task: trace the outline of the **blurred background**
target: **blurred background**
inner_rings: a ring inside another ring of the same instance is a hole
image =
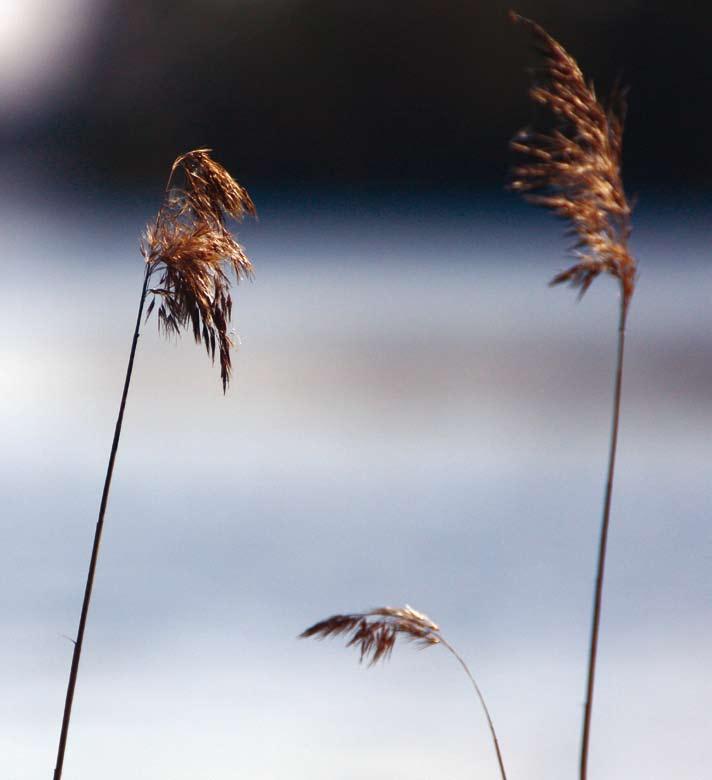
[[[223,398],[218,373],[189,339],[165,344],[150,321],[141,340],[113,486],[64,770],[66,778],[276,778],[322,780],[423,780],[498,776],[487,728],[460,668],[440,649],[397,648],[389,665],[367,671],[341,646],[295,640],[300,630],[332,613],[407,602],[430,615],[469,662],[489,702],[511,778],[571,778],[577,767],[594,568],[609,430],[618,292],[610,280],[599,279],[584,299],[545,284],[566,262],[562,225],[505,192],[509,137],[533,118],[526,93],[537,57],[526,32],[507,23],[505,2],[393,1],[387,3],[310,0],[52,0],[0,1],[0,215],[3,291],[0,390],[0,548],[3,694],[0,706],[0,777],[21,780],[48,777],[53,767],[69,666],[98,504],[141,285],[140,232],[159,206],[168,169],[177,153],[207,145],[251,193],[261,218],[239,229],[257,277],[236,292],[236,379]],[[708,777],[710,767],[712,607],[712,306],[709,98],[712,10],[684,3],[521,1],[516,10],[537,19],[572,52],[603,95],[618,77],[631,86],[624,170],[629,193],[638,199],[633,246],[642,270],[630,317],[623,414],[592,736],[591,776],[615,780]]]

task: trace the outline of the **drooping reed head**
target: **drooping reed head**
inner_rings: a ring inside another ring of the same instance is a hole
[[[438,644],[442,641],[439,635],[440,628],[426,616],[406,605],[402,608],[382,607],[359,613],[333,615],[329,618],[313,625],[301,634],[300,638],[316,637],[321,639],[332,636],[346,635],[350,637],[346,647],[358,646],[360,653],[360,661],[368,660],[370,666],[389,657],[399,635],[424,647]]]
[[[231,339],[228,331],[232,309],[229,270],[233,271],[236,281],[252,276],[252,265],[226,225],[226,215],[240,221],[245,215],[256,215],[254,205],[248,194],[230,175],[226,170],[211,158],[207,149],[198,149],[178,157],[172,166],[166,190],[166,197],[154,223],[146,229],[141,249],[149,268],[149,278],[158,275],[157,285],[147,289],[153,296],[147,311],[147,319],[158,301],[158,327],[167,335],[179,335],[182,329],[191,329],[197,343],[203,342],[212,360],[218,352],[223,390],[227,388],[231,374]],[[174,179],[182,173],[182,187],[175,186]]]
[[[522,155],[522,161],[513,168],[511,188],[522,193],[529,202],[549,208],[570,222],[570,233],[576,238],[572,250],[577,263],[551,279],[551,285],[569,281],[583,295],[599,273],[608,273],[620,281],[624,307],[628,304],[635,288],[636,263],[628,250],[631,210],[624,191],[621,174],[622,142],[626,104],[624,91],[615,88],[605,108],[597,99],[592,85],[587,83],[574,58],[539,25],[510,11],[510,20],[525,25],[533,35],[544,58],[544,67],[539,71],[540,81],[531,87],[529,94],[534,103],[548,109],[553,120],[553,129],[541,133],[528,128],[519,132],[511,142],[511,148]]]
[[[206,221],[213,219],[223,224],[223,214],[227,214],[236,220],[242,220],[246,215],[256,216],[255,207],[247,191],[237,183],[227,171],[210,157],[210,149],[197,149],[178,157],[172,165],[169,183],[178,171],[182,171],[185,183],[183,190],[178,192],[183,199],[184,204]]]

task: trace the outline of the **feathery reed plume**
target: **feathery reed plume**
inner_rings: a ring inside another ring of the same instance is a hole
[[[524,161],[514,167],[511,186],[532,203],[549,208],[570,222],[570,233],[576,238],[573,251],[577,263],[553,278],[551,285],[569,281],[583,295],[599,273],[607,273],[618,280],[620,288],[618,344],[608,468],[599,545],[589,656],[580,763],[580,779],[586,780],[595,674],[609,523],[619,424],[626,320],[636,281],[636,263],[628,250],[631,210],[623,188],[621,173],[622,145],[625,111],[625,94],[615,88],[607,107],[602,106],[572,56],[539,25],[510,11],[510,20],[526,25],[544,57],[543,81],[529,89],[531,99],[551,112],[555,129],[541,133],[527,129],[520,132],[511,143],[512,149],[524,156]]]
[[[154,296],[148,307],[147,319],[159,298],[158,317],[159,328],[167,335],[179,334],[181,330],[191,328],[197,343],[203,342],[212,360],[218,347],[222,385],[225,393],[231,374],[231,341],[227,330],[231,315],[230,281],[225,268],[232,270],[238,282],[252,273],[252,266],[241,247],[225,227],[224,213],[240,220],[247,214],[255,216],[254,205],[245,190],[232,179],[225,169],[210,158],[206,149],[199,149],[179,157],[172,166],[167,197],[154,224],[147,228],[141,248],[151,275],[160,273],[159,284],[148,291]],[[180,168],[185,180],[184,189],[170,189],[170,182]]]
[[[236,183],[224,168],[211,159],[207,149],[198,149],[181,156],[173,164],[168,181],[165,200],[153,225],[148,228],[140,246],[145,259],[144,277],[135,327],[100,505],[66,696],[54,778],[61,780],[70,719],[104,521],[146,299],[150,293],[153,297],[147,311],[147,319],[158,299],[158,327],[166,334],[179,334],[182,328],[191,327],[196,341],[203,342],[213,360],[217,349],[219,354],[223,392],[227,389],[231,371],[230,347],[232,343],[227,331],[232,309],[229,277],[225,269],[232,269],[238,281],[251,274],[252,266],[241,248],[226,228],[225,215],[241,220],[245,215],[255,215],[254,205],[246,191]],[[172,188],[173,177],[180,168],[185,179],[183,189]],[[160,275],[157,286],[151,287],[150,282],[155,273]]]
[[[185,187],[182,194],[185,198],[185,206],[190,208],[201,219],[207,221],[215,220],[220,226],[224,226],[224,213],[239,221],[246,216],[257,216],[254,204],[246,190],[237,183],[225,169],[210,157],[211,149],[197,149],[180,156],[175,161],[171,169],[171,179],[178,169],[182,169],[185,180]]]
[[[619,280],[625,305],[629,302],[635,286],[636,264],[628,250],[631,210],[623,189],[621,174],[622,139],[626,106],[624,91],[615,89],[606,109],[598,102],[592,85],[587,84],[576,62],[563,47],[534,22],[511,12],[511,20],[526,25],[533,34],[545,58],[544,74],[548,83],[536,84],[528,91],[533,102],[550,110],[557,126],[550,133],[541,133],[528,129],[521,130],[511,143],[512,149],[523,155],[524,161],[514,167],[511,186],[531,202],[551,209],[558,215],[570,221],[570,232],[577,239],[573,248],[577,263],[553,278],[551,285],[569,281],[583,295],[596,277],[604,271]]]
[[[345,634],[352,634],[346,647],[357,646],[360,651],[360,661],[369,660],[369,667],[390,656],[398,636],[403,636],[406,640],[414,642],[423,647],[441,643],[438,626],[425,616],[406,605],[404,608],[383,607],[363,613],[335,615],[308,628],[301,634],[300,638],[316,637],[323,638]]]
[[[300,638],[315,637],[319,639],[343,635],[350,636],[347,647],[358,647],[360,654],[360,662],[367,660],[369,666],[389,658],[397,639],[401,637],[423,648],[441,644],[455,657],[467,675],[475,691],[485,715],[492,737],[502,780],[507,780],[498,740],[491,717],[482,693],[465,661],[455,649],[442,635],[440,627],[427,616],[406,605],[402,608],[382,607],[359,613],[341,614],[334,615],[313,625],[300,634]]]

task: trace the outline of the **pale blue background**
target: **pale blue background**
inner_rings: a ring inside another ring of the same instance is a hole
[[[299,631],[333,612],[407,603],[430,614],[470,663],[492,709],[511,780],[570,780],[576,776],[595,557],[607,451],[615,343],[616,289],[611,280],[598,280],[580,305],[571,291],[546,289],[546,281],[565,263],[561,224],[504,194],[507,137],[531,118],[524,69],[535,62],[525,35],[505,25],[505,4],[444,5],[421,51],[405,53],[393,7],[366,4],[342,18],[324,2],[245,2],[246,24],[235,25],[240,3],[175,1],[159,30],[147,4],[117,0],[0,0],[0,740],[0,780],[48,780],[53,769],[71,653],[98,506],[141,283],[140,231],[155,212],[170,160],[191,146],[211,145],[253,194],[262,219],[240,233],[257,270],[256,280],[236,292],[236,381],[223,399],[218,373],[189,339],[166,345],[150,323],[141,339],[111,500],[70,735],[64,780],[497,780],[497,768],[486,725],[465,676],[443,649],[397,648],[389,665],[367,671],[338,643],[299,642]],[[689,189],[690,161],[699,157],[698,182],[709,168],[705,101],[680,100],[680,72],[688,94],[709,93],[702,9],[669,18],[642,3],[530,3],[519,8],[560,35],[604,94],[614,72],[632,86],[625,181],[640,197],[634,241],[642,272],[631,311],[620,448],[592,737],[591,780],[708,780],[712,763],[712,487],[712,202]],[[293,171],[342,183],[361,176],[359,193],[289,188]],[[404,39],[416,43],[434,3],[403,4]],[[474,25],[449,41],[447,8]],[[372,182],[382,167],[402,177],[399,191]],[[434,190],[413,183],[424,176],[439,184]]]
[[[616,288],[603,278],[578,306],[572,291],[547,289],[546,282],[565,262],[559,225],[546,216],[490,194],[257,192],[261,221],[240,231],[258,274],[236,293],[235,326],[241,338],[233,386],[223,399],[217,371],[190,339],[164,344],[151,321],[141,339],[107,521],[65,767],[67,780],[137,778],[278,778],[321,780],[427,780],[498,776],[486,725],[461,670],[442,649],[397,648],[389,665],[368,671],[337,643],[297,642],[300,630],[333,612],[407,603],[428,613],[469,662],[490,704],[511,778],[565,779],[576,775],[595,555],[607,449],[615,341]],[[0,216],[3,291],[0,393],[2,542],[0,776],[13,780],[49,777],[53,764],[73,636],[141,280],[138,234],[159,199],[59,192],[7,173]],[[622,425],[592,741],[591,776],[608,780],[706,778],[710,764],[712,557],[710,466],[712,462],[712,279],[709,205],[691,199],[690,206],[649,200],[639,210],[634,246],[642,271],[630,317]]]

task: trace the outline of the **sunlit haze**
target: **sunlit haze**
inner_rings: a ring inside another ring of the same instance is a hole
[[[58,92],[79,73],[83,63],[83,50],[103,4],[102,0],[0,0],[0,108],[3,112],[22,113],[36,107],[42,101],[52,102]]]

